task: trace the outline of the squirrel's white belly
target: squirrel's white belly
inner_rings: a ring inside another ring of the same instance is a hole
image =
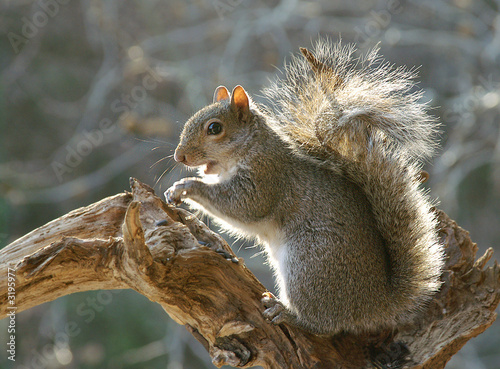
[[[287,293],[286,282],[288,273],[287,248],[286,244],[282,238],[272,240],[275,242],[269,243],[264,243],[265,248],[267,255],[269,259],[269,264],[272,268],[276,279],[276,286],[278,290],[280,301],[285,305],[289,305]]]
[[[289,305],[287,293],[286,282],[288,273],[287,246],[282,233],[272,222],[268,221],[256,222],[249,224],[242,223],[233,219],[218,218],[218,220],[225,229],[232,233],[248,237],[257,238],[259,242],[264,248],[266,252],[268,260],[276,279],[276,285],[279,295],[280,300],[284,305]]]

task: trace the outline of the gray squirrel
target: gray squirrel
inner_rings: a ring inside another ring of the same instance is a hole
[[[199,167],[202,178],[184,178],[164,192],[168,203],[179,204],[184,200],[212,216],[231,232],[255,239],[263,246],[277,281],[279,299],[267,294],[263,299],[265,316],[275,324],[288,323],[316,334],[331,335],[345,331],[358,333],[391,327],[414,316],[439,288],[444,256],[437,234],[437,223],[428,194],[418,186],[422,160],[431,156],[436,146],[437,122],[419,101],[422,93],[414,90],[414,72],[380,61],[377,48],[362,57],[354,57],[355,47],[319,39],[312,52],[305,49],[286,66],[284,75],[263,92],[272,105],[271,109],[254,103],[242,86],[236,86],[231,94],[223,85],[215,90],[213,103],[197,112],[185,125],[174,156],[176,161],[191,167]]]

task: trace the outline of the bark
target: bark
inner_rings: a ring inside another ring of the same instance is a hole
[[[156,196],[150,187],[131,179],[132,193],[123,193],[73,211],[35,230],[0,250],[0,309],[3,318],[16,307],[16,313],[68,294],[87,290],[132,288],[157,303],[178,323],[183,325],[204,345],[216,366],[228,365],[242,367],[260,365],[265,368],[356,368],[371,367],[405,357],[409,368],[443,368],[448,360],[471,338],[481,333],[491,325],[496,317],[495,310],[500,300],[500,269],[497,264],[485,267],[494,252],[490,249],[476,261],[477,246],[470,240],[469,235],[444,213],[438,210],[441,236],[447,252],[447,267],[443,277],[443,287],[426,309],[413,321],[399,327],[393,331],[367,335],[342,334],[332,338],[316,336],[286,325],[274,326],[263,318],[260,300],[266,289],[246,267],[243,260],[236,257],[226,242],[187,211],[167,205]],[[9,273],[16,276],[15,293],[7,289]]]

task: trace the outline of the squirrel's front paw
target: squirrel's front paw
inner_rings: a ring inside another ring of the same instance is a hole
[[[184,178],[179,181],[175,182],[171,187],[164,192],[165,200],[170,204],[179,205],[182,201],[182,199],[189,196],[189,191],[193,186],[193,184],[198,180],[195,178]]]
[[[265,308],[264,313],[263,311],[263,316],[268,319],[274,324],[280,324],[289,321],[289,314],[287,308],[272,294],[269,292],[265,292],[261,301]]]

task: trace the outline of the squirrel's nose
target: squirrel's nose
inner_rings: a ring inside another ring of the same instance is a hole
[[[186,156],[182,151],[177,148],[175,151],[174,156],[175,161],[182,163],[185,163],[186,161]]]

